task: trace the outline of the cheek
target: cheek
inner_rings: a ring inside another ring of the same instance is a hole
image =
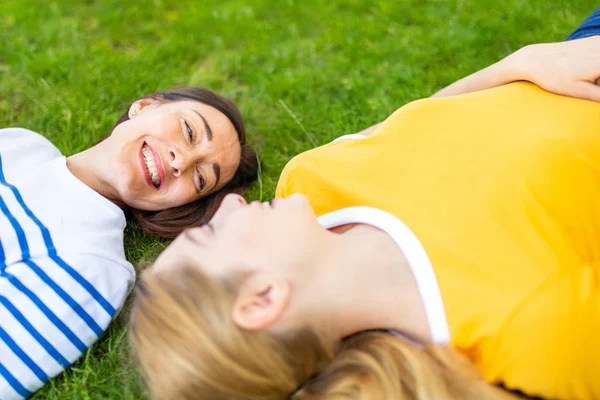
[[[145,120],[141,118],[136,119],[131,119],[123,122],[116,127],[114,129],[111,134],[111,139],[122,144],[135,140],[139,139],[144,133]]]
[[[143,111],[142,115],[124,122],[117,126],[111,134],[116,140],[123,142],[140,139],[148,136],[165,141],[175,140],[175,136],[180,130],[177,119],[169,116],[158,113],[152,109],[148,111]]]
[[[110,135],[110,139],[113,141],[120,141],[127,137],[131,126],[132,126],[133,122],[134,121],[128,120],[121,123],[115,127],[112,131]]]
[[[161,116],[151,117],[144,121],[144,125],[141,129],[144,135],[153,137],[162,141],[168,142],[172,142],[177,140],[181,140],[181,130],[178,119],[169,115],[159,115]]]
[[[231,221],[228,225],[228,232],[224,235],[239,254],[243,254],[243,257],[260,258],[264,255],[268,256],[279,250],[277,246],[285,243],[286,238],[278,235],[275,229],[268,222],[268,220],[247,218],[239,218]]]
[[[254,224],[254,228],[251,220],[246,215],[242,215],[244,210],[235,212],[230,215],[221,215],[221,221],[214,221],[222,223],[213,223],[217,234],[224,248],[227,247],[236,249],[237,251],[244,252],[255,247],[261,235]]]
[[[172,183],[164,197],[170,203],[170,207],[178,206],[186,204],[194,201],[200,198],[200,196],[197,191],[193,183],[191,178],[187,178],[189,182],[186,181],[186,177],[181,177],[173,182]]]

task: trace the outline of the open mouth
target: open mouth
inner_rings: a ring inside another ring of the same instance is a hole
[[[142,160],[143,158],[143,164],[145,167],[146,177],[150,184],[156,188],[159,188],[162,182],[161,175],[159,172],[160,165],[159,167],[160,160],[156,160],[157,156],[155,152],[145,143],[144,143],[141,150]]]

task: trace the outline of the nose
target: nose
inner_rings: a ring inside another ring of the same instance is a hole
[[[241,195],[237,194],[229,194],[224,197],[217,211],[210,222],[215,226],[221,225],[230,215],[241,208],[247,206],[247,202]]]
[[[187,168],[194,167],[198,162],[199,155],[192,154],[192,152],[183,150],[173,146],[167,149],[168,155],[168,163],[172,174],[176,177],[180,176]]]

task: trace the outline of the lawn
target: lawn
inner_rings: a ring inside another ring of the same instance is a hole
[[[261,178],[248,194],[249,199],[269,199],[273,194],[279,172],[291,156],[344,134],[358,131],[380,121],[406,102],[430,95],[438,89],[530,43],[562,40],[598,4],[591,0],[454,0],[450,1],[402,0],[345,1],[337,0],[222,0],[84,1],[56,0],[0,0],[0,127],[21,126],[44,134],[67,155],[86,149],[107,134],[128,103],[144,94],[177,86],[194,85],[210,87],[236,101],[245,117],[249,138],[259,151],[263,164]],[[33,399],[144,399],[143,387],[127,359],[126,309],[103,337],[83,358],[37,393]],[[134,264],[151,257],[167,243],[147,237],[134,227],[128,227],[126,243],[127,255]]]

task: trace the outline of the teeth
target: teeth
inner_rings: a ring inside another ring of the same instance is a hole
[[[152,183],[157,187],[160,185],[160,179],[152,152],[148,149],[147,145],[143,145],[142,152],[144,159],[145,163],[148,169]]]

